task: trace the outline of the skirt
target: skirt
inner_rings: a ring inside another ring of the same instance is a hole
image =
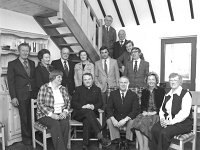
[[[157,123],[159,120],[159,115],[155,114],[155,115],[148,116],[144,116],[141,114],[140,114],[134,119],[132,127],[132,132],[134,132],[134,130],[138,130],[150,140],[151,140],[152,136],[151,133],[151,129],[155,123]]]

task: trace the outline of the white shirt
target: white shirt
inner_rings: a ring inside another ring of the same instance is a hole
[[[124,40],[120,40],[119,42],[121,46],[122,43],[122,46],[125,42],[125,38]]]
[[[65,68],[64,63],[64,61],[66,61],[66,65],[67,65],[69,71],[69,65],[67,60],[65,60],[61,59],[61,60],[63,67],[64,68]]]
[[[120,94],[122,99],[122,93],[124,93],[124,98],[126,96],[127,90],[123,92],[123,91],[120,90]]]
[[[137,71],[139,68],[139,64],[140,66],[141,59],[140,58],[136,60],[133,60],[133,69],[134,71],[135,61],[137,61]]]
[[[105,25],[106,30],[109,31],[110,27],[111,26],[107,26]],[[108,29],[107,30],[107,28],[108,28]]]
[[[62,113],[62,109],[64,105],[64,100],[61,93],[59,87],[60,89],[61,84],[57,89],[54,89],[50,81],[49,85],[52,89],[54,98],[54,113]]]
[[[192,99],[188,91],[187,93],[186,93],[182,99],[182,106],[181,110],[177,113],[173,119],[172,120],[171,112],[172,106],[173,94],[178,94],[176,95],[180,96],[182,89],[182,88],[180,85],[172,94],[172,90],[168,91],[170,92],[165,95],[167,96],[171,96],[171,97],[167,102],[165,107],[168,114],[169,114],[166,119],[170,121],[170,125],[171,123],[172,125],[183,121],[189,116],[192,104]],[[163,102],[159,113],[160,119],[164,119],[164,112],[162,110]],[[164,100],[163,101],[164,103]]]
[[[107,74],[109,72],[109,68],[110,60],[109,58],[106,59],[107,69]],[[103,69],[104,71],[104,67],[105,59],[102,59],[102,63]]]

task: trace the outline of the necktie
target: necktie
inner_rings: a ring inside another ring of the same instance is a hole
[[[123,41],[120,41],[121,48],[123,45]]]
[[[137,72],[137,61],[135,61],[134,70],[134,72]]]
[[[124,103],[124,99],[125,97],[123,92],[121,93],[122,95],[122,105]]]
[[[26,60],[25,59],[23,63],[26,73],[27,71],[28,76],[30,76],[30,70],[28,65],[28,61]]]
[[[69,71],[68,67],[66,63],[66,61],[64,61],[64,70],[67,77],[69,72]]]
[[[109,31],[109,27],[106,27],[107,33]]]
[[[106,60],[105,58],[104,65],[104,70],[106,74],[108,74],[108,70]]]

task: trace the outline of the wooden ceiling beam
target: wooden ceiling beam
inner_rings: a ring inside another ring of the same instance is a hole
[[[140,25],[138,17],[136,11],[135,7],[132,0],[129,0],[133,13],[135,20],[137,25]]]
[[[113,0],[113,3],[115,7],[117,13],[122,26],[123,27],[125,27],[125,25],[121,16],[121,14],[117,4],[116,0]]]
[[[169,0],[167,0],[169,10],[171,19],[171,21],[174,21],[173,10],[172,11],[171,1]]]
[[[193,8],[193,4],[192,0],[189,0],[190,10],[191,14],[191,18],[194,19],[194,13]]]
[[[97,0],[98,3],[102,13],[105,19],[106,14],[104,10],[103,6],[101,2],[101,0]]]
[[[156,23],[156,21],[153,9],[152,5],[151,0],[147,0],[150,11],[152,17],[153,23]]]

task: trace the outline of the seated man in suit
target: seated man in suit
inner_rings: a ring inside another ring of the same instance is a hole
[[[101,126],[97,119],[98,111],[98,109],[102,107],[102,101],[101,90],[97,86],[93,84],[93,77],[91,73],[84,73],[82,79],[83,77],[83,85],[80,86],[76,88],[74,95],[73,94],[71,105],[72,103],[72,107],[74,110],[72,116],[75,120],[82,122],[83,122],[83,149],[86,150],[88,149],[89,141],[89,137],[91,129],[92,129],[102,145],[102,146],[106,147],[110,145],[111,144],[110,140],[103,138],[103,136],[100,131],[102,127]]]
[[[119,89],[111,92],[110,96],[108,100],[107,114],[108,114],[107,124],[109,128],[110,133],[110,137],[113,142],[116,141],[118,144],[120,150],[121,145],[120,132],[120,130],[126,127],[126,134],[125,149],[127,150],[128,148],[128,143],[133,140],[133,136],[130,129],[132,128],[133,119],[139,114],[139,106],[138,97],[135,93],[130,90],[128,90],[129,83],[129,79],[127,77],[123,76],[119,79]]]

